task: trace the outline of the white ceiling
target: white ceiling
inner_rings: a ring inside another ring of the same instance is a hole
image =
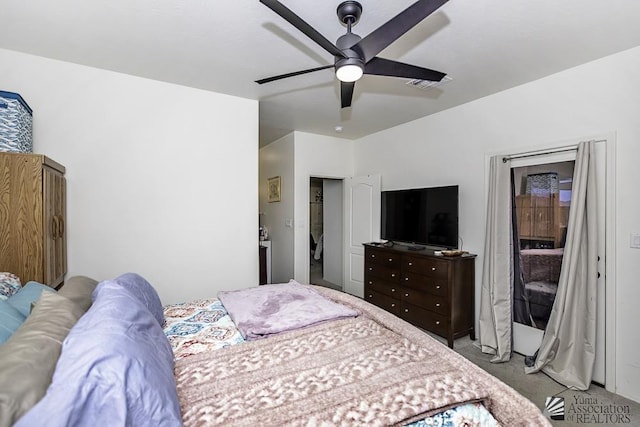
[[[257,0],[3,0],[1,8],[0,47],[56,59],[247,98],[260,100],[260,144],[264,145],[293,130],[297,130],[354,139],[522,84],[601,57],[640,45],[640,0],[451,0],[382,52],[379,56],[445,72],[454,80],[426,90],[408,87],[405,79],[365,75],[356,85],[352,107],[341,110],[339,90],[332,68],[263,85],[253,83],[257,79],[333,63],[333,57]],[[342,1],[280,0],[332,42],[347,31],[336,16],[336,7]],[[413,0],[361,0],[364,14],[352,31],[364,37],[411,4]],[[339,136],[335,132],[336,125],[344,128]],[[593,84],[606,84],[607,76]]]

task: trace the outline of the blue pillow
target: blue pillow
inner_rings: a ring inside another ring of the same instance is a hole
[[[45,396],[17,422],[14,426],[89,426],[93,425],[144,426],[181,426],[182,422],[174,375],[174,362],[171,347],[156,319],[138,299],[124,287],[109,280],[98,285],[93,295],[94,301],[92,306],[73,328],[65,340],[52,382]]]
[[[138,274],[134,273],[126,273],[114,279],[113,281],[120,286],[124,287],[142,303],[146,306],[146,307],[156,319],[161,327],[164,323],[164,313],[161,301],[156,291],[150,283]],[[108,286],[113,286],[113,282],[112,284]]]
[[[5,300],[0,300],[0,344],[1,344],[8,340],[11,336],[22,324],[26,318],[23,314]]]
[[[56,292],[54,288],[32,281],[31,281],[7,299],[7,302],[19,311],[26,317],[28,316],[31,310],[31,305],[39,299],[42,292],[45,291]]]

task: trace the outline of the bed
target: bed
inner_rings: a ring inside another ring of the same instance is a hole
[[[49,325],[58,321],[47,312],[73,311],[59,349],[54,349],[44,358],[42,352],[22,353],[10,372],[24,368],[23,375],[30,376],[25,358],[40,358],[37,364],[52,366],[47,380],[47,371],[23,390],[0,391],[0,424],[65,426],[102,425],[162,426],[259,425],[410,425],[414,426],[503,425],[551,425],[535,405],[506,385],[408,323],[356,297],[329,289],[294,282],[220,293],[212,298],[163,307],[153,287],[137,274],[127,274],[112,280],[70,287],[83,297],[45,293],[36,304],[29,320],[0,349],[14,351],[19,340],[45,316]],[[18,396],[21,403],[18,411],[9,403]],[[18,414],[7,422],[8,409]],[[81,300],[90,307],[80,309],[76,303]],[[48,335],[48,330],[34,336]]]

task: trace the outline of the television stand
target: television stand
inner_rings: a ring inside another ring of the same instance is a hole
[[[364,244],[365,253],[364,268],[364,282],[365,300],[394,314],[418,327],[446,338],[448,346],[453,348],[453,340],[469,334],[475,340],[474,298],[475,294],[475,255],[469,254],[454,257],[436,256],[429,250],[414,252],[407,246],[395,245],[392,249]]]

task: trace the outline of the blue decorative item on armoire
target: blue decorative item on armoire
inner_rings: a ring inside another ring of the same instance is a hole
[[[8,152],[31,153],[33,149],[32,132],[32,110],[20,95],[12,92],[0,91],[0,151]]]
[[[558,193],[559,184],[558,178],[558,174],[554,172],[549,172],[545,173],[529,174],[526,180],[526,194],[530,194],[538,196],[543,196],[547,197],[554,193]]]

